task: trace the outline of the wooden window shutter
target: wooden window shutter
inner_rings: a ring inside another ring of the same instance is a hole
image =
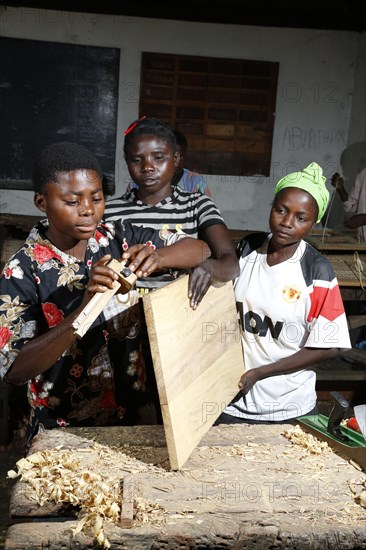
[[[270,168],[279,63],[273,62],[204,57],[143,52],[141,62],[141,76],[139,114],[159,119],[185,134],[189,144],[186,165],[189,169],[208,174],[243,176],[260,175],[269,176]]]

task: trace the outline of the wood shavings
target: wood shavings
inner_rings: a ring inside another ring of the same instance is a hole
[[[283,435],[290,441],[295,444],[303,447],[307,450],[309,454],[319,455],[331,450],[327,442],[318,440],[315,436],[306,432],[297,424],[295,427],[284,430]]]
[[[17,474],[33,488],[32,496],[41,507],[47,501],[52,501],[56,503],[68,503],[75,507],[79,520],[76,526],[72,528],[74,536],[81,531],[87,528],[92,529],[97,541],[106,548],[111,547],[104,533],[104,522],[111,522],[118,523],[120,517],[121,495],[119,478],[113,477],[106,478],[98,473],[79,469],[79,461],[75,460],[74,452],[55,450],[38,452],[20,460],[16,464],[18,470]],[[10,476],[14,477],[14,471],[10,471]]]
[[[355,461],[351,459],[350,458],[349,462],[353,467],[360,471],[364,470],[363,469],[362,466]]]
[[[364,479],[356,480],[351,480],[349,483],[350,488],[353,495],[353,497],[356,503],[360,504],[362,507],[366,508],[366,477],[362,478]]]
[[[249,441],[246,445],[233,445],[229,448],[225,447],[225,455],[228,456],[241,458],[244,461],[254,461],[264,463],[269,462],[273,448],[271,445],[260,445]]]
[[[135,525],[140,525],[149,524],[158,525],[166,523],[165,515],[165,511],[164,507],[157,503],[153,503],[141,497],[136,497],[134,501],[135,515]]]
[[[105,476],[98,471],[98,464],[82,465],[77,452],[57,449],[34,453],[16,462],[17,472],[11,469],[8,473],[9,478],[19,477],[32,487],[31,498],[41,506],[48,502],[71,504],[75,509],[76,516],[79,520],[76,525],[71,528],[74,536],[82,531],[91,530],[100,545],[108,549],[110,545],[103,528],[107,522],[119,525],[122,501],[121,481],[124,476],[119,475]],[[140,499],[137,503],[136,518],[136,523],[159,523],[163,522],[162,507]],[[141,464],[135,459],[118,453],[119,460],[124,464],[124,469],[133,473],[149,469],[146,465]],[[102,461],[112,457],[113,453],[103,452],[101,447],[94,445]]]

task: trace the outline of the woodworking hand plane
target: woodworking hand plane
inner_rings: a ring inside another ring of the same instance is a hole
[[[126,261],[118,261],[112,258],[106,265],[115,271],[118,275],[118,281],[114,281],[113,288],[109,289],[104,292],[98,292],[97,291],[72,324],[76,337],[81,338],[90,327],[109,301],[113,295],[120,291],[123,294],[127,294],[135,283],[138,277],[126,266]]]
[[[137,277],[134,272],[132,272],[126,264],[126,261],[119,262],[119,261],[112,259],[106,265],[114,270],[119,276],[118,281],[121,286],[118,291],[124,294],[130,291],[133,285],[136,283]]]

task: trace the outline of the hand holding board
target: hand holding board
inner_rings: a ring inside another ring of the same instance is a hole
[[[82,338],[109,301],[116,292],[122,287],[121,293],[127,293],[135,283],[138,277],[126,267],[126,261],[120,262],[112,258],[107,264],[110,267],[119,275],[119,280],[113,282],[113,288],[103,292],[97,292],[94,295],[73,323],[74,333],[78,339]]]

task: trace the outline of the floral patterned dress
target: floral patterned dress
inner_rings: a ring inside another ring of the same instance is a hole
[[[81,340],[73,340],[68,348],[51,368],[29,381],[27,390],[30,412],[27,438],[29,442],[39,429],[70,425],[81,426],[98,426],[118,424],[134,424],[137,420],[139,407],[145,402],[145,369],[140,348],[141,303],[128,308],[114,296]],[[90,276],[92,264],[107,253],[118,259],[129,246],[138,243],[147,243],[158,248],[168,245],[184,236],[135,226],[127,222],[102,222],[98,227],[93,238],[89,239],[84,262],[59,250],[46,238],[47,220],[43,220],[33,228],[24,244],[12,257],[5,266],[0,278],[0,375],[2,380],[26,342],[54,328],[80,305]]]

